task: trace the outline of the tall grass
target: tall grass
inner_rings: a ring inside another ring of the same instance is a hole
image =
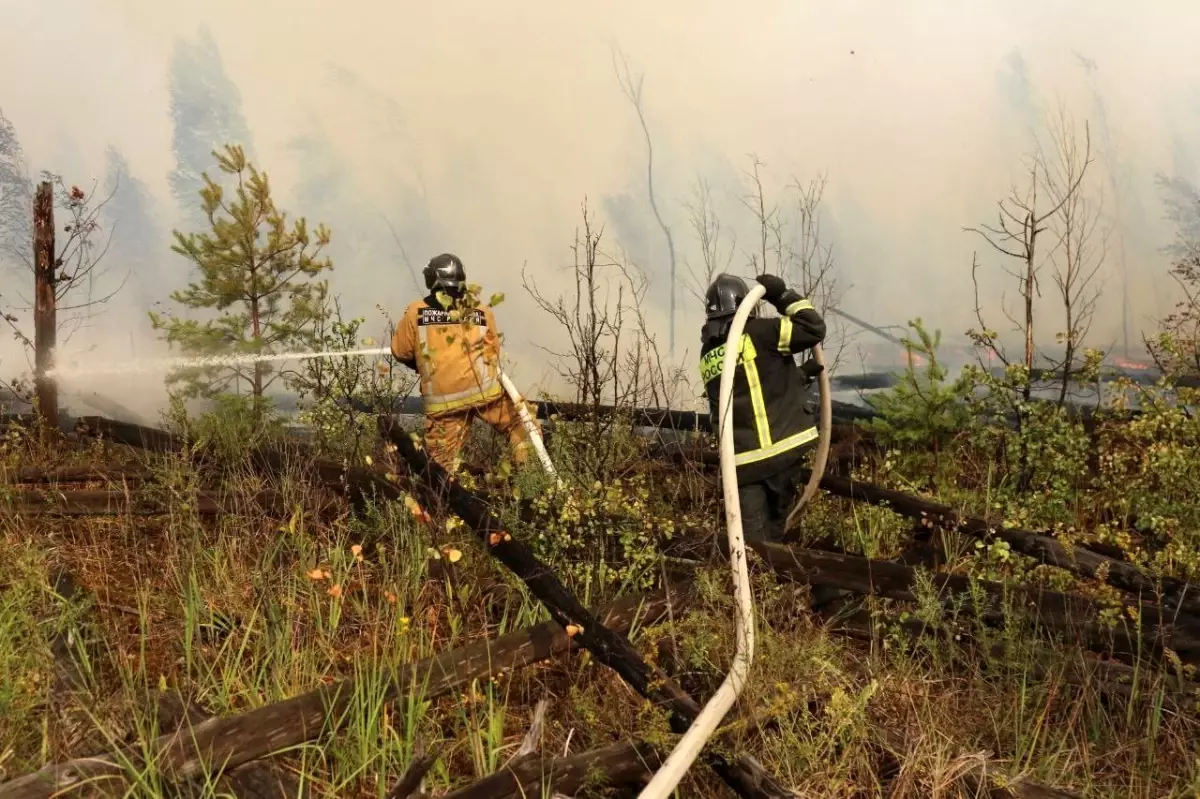
[[[382,701],[393,679],[412,661],[544,620],[545,612],[454,523],[423,523],[402,503],[381,503],[356,519],[297,471],[270,479],[292,504],[284,517],[270,517],[249,501],[265,482],[228,459],[202,472],[181,456],[149,458],[169,512],[164,517],[57,520],[0,513],[0,769],[6,779],[54,760],[122,747],[131,796],[161,796],[167,781],[147,755],[146,743],[164,732],[156,709],[164,691],[211,715],[241,713],[347,677],[355,688],[344,712],[317,738],[272,759],[312,795],[382,798],[421,748],[440,755],[426,782],[433,792],[459,786],[501,769],[519,746],[538,698],[551,700],[542,750],[560,756],[634,736],[671,746],[666,719],[585,654],[475,683],[459,695],[428,699],[420,686],[393,703]],[[747,749],[802,795],[857,796],[966,796],[972,776],[1027,777],[1095,796],[1186,796],[1200,787],[1194,697],[1179,697],[1158,669],[1143,664],[1125,694],[1070,679],[1083,654],[1046,638],[1022,621],[997,630],[982,621],[970,596],[949,603],[926,581],[914,606],[871,599],[874,627],[868,640],[847,639],[807,612],[807,590],[759,570],[755,578],[760,643],[743,711],[759,714],[754,730],[731,717],[727,746]],[[701,700],[716,687],[733,657],[733,613],[726,569],[716,565],[695,572],[693,602],[673,609],[670,621],[634,634],[635,642],[652,662],[673,651],[669,668]],[[629,536],[622,545],[644,547],[635,571],[620,572],[602,521],[587,527],[575,516],[546,512],[523,524],[515,500],[503,511],[518,532],[560,559],[572,587],[593,604],[662,579],[649,550],[658,543]],[[648,493],[632,471],[620,481],[575,483],[574,499],[613,528],[688,515],[691,525],[716,527],[720,519],[714,491],[685,487],[696,503],[678,510],[653,498],[680,496],[685,488],[659,483]],[[884,510],[820,501],[806,514],[807,536],[833,539],[870,557],[892,557],[905,545],[905,524]],[[1004,565],[947,536],[944,554],[951,569],[995,577]],[[196,515],[196,490],[217,480],[238,509],[211,520]],[[495,496],[527,498],[545,490],[536,477],[518,475],[484,485]],[[54,593],[52,575],[59,567],[72,573],[88,593],[67,603]],[[725,790],[698,766],[683,787],[688,795],[721,796]],[[66,659],[84,676],[65,691],[58,676]],[[200,795],[219,796],[218,781],[201,777],[194,786]],[[22,462],[50,461],[54,454],[25,449]],[[634,514],[620,511],[618,503],[642,502]],[[70,646],[54,646],[69,631]]]

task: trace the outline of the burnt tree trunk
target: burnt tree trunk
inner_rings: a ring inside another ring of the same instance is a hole
[[[1178,613],[1200,618],[1200,600],[1194,585],[1174,578],[1152,576],[1125,560],[1084,545],[1065,545],[1049,534],[1017,528],[1009,528],[982,518],[961,515],[951,507],[926,498],[837,475],[824,474],[819,488],[837,497],[884,507],[899,515],[915,519],[921,528],[951,530],[983,541],[1004,540],[1014,551],[1089,579],[1102,579],[1110,585],[1136,597],[1160,601],[1165,611],[1171,614]],[[678,462],[718,466],[717,452],[677,450],[667,453]],[[793,544],[801,531],[797,529],[789,532],[784,539],[785,544]],[[811,470],[801,469],[798,479],[802,485],[811,477]]]
[[[998,539],[1007,542],[1013,550],[1084,577],[1104,580],[1114,587],[1138,597],[1160,601],[1167,613],[1181,613],[1200,618],[1200,598],[1193,597],[1194,589],[1190,584],[1171,578],[1154,579],[1131,563],[1101,554],[1079,545],[1067,546],[1049,535],[990,523],[983,519],[960,515],[949,506],[898,491],[827,474],[821,478],[820,488],[840,497],[886,507],[897,514],[919,520],[922,525],[958,531],[965,535],[987,541]],[[811,472],[802,470],[801,482],[807,480]]]
[[[258,515],[264,512],[285,517],[294,508],[279,491],[265,490],[246,495],[200,492],[192,496],[179,496],[173,500],[154,492],[130,492],[126,490],[96,489],[98,490],[17,491],[9,508],[14,514],[30,517],[83,517],[125,515],[136,516],[158,516],[187,507],[199,515],[210,516],[241,512]]]
[[[601,748],[558,759],[546,760],[535,754],[509,765],[480,781],[447,794],[443,799],[517,799],[555,795],[573,795],[583,787],[594,788],[626,785],[642,780],[661,765],[661,759],[655,748],[644,742],[621,742]]]
[[[34,316],[35,386],[36,408],[46,429],[57,430],[59,422],[57,387],[54,378],[47,374],[52,367],[56,341],[56,284],[55,237],[52,187],[50,182],[44,181],[38,185],[33,208],[33,240],[35,287]]]
[[[143,752],[152,755],[156,769],[169,780],[180,781],[205,775],[214,778],[238,766],[312,740],[344,723],[356,690],[353,678],[326,685],[307,693],[234,716],[208,719],[142,744],[137,753],[103,754],[47,765],[39,770],[0,785],[0,795],[6,799],[44,799],[65,794],[89,781],[97,790],[125,784],[130,763],[139,771]],[[572,640],[558,623],[552,621],[479,642],[400,667],[393,674],[380,701],[392,701],[416,691],[424,700],[432,700],[459,689],[477,679],[506,671],[514,671],[572,649]],[[650,625],[666,615],[668,603],[682,598],[661,593],[624,598],[596,614],[616,630],[628,630],[633,624]]]
[[[930,585],[940,593],[986,598],[986,605],[971,608],[982,620],[1002,624],[1010,611],[1025,610],[1041,627],[1077,640],[1082,646],[1103,652],[1110,649],[1133,658],[1148,653],[1163,657],[1167,648],[1186,663],[1200,663],[1200,622],[1190,617],[1176,617],[1159,605],[1138,601],[1124,602],[1115,625],[1110,630],[1100,621],[1103,603],[1077,594],[1067,594],[1034,587],[1016,587],[954,574],[935,573],[929,576]],[[907,602],[917,602],[920,583],[916,569],[896,563],[758,542],[747,542],[748,548],[753,549],[774,572],[813,585],[826,585],[864,595],[875,595]],[[728,556],[728,543],[722,535],[715,538],[721,552]]]
[[[522,580],[555,619],[602,663],[612,669],[638,693],[667,710],[671,727],[677,733],[685,733],[702,709],[677,683],[645,660],[625,636],[603,626],[563,584],[550,568],[539,560],[527,546],[512,535],[481,498],[464,488],[440,465],[428,457],[412,438],[389,417],[379,417],[379,428],[382,436],[395,445],[413,472],[425,481],[435,498],[443,500],[479,537],[486,551]],[[785,788],[753,758],[744,754],[730,760],[717,752],[710,751],[701,756],[738,796],[760,799],[796,796]]]

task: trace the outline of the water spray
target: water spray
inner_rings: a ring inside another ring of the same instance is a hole
[[[309,360],[326,358],[382,356],[391,354],[390,348],[380,347],[352,350],[331,350],[316,352],[301,352],[199,356],[102,362],[75,363],[58,365],[47,371],[47,376],[52,378],[118,374],[150,374],[167,372],[179,369],[193,369],[214,368],[272,362]],[[545,448],[540,429],[530,415],[524,401],[516,387],[504,372],[500,372],[500,380],[504,389],[514,404],[542,465],[548,474],[562,484]]]
[[[340,357],[380,356],[390,354],[390,348],[371,348],[369,349],[279,353],[199,356],[98,362],[59,364],[47,371],[47,376],[52,378],[85,376],[109,374],[133,374],[158,373],[181,369],[200,369],[285,361],[296,361]]]

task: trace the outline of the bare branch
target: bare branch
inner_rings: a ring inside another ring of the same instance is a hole
[[[613,55],[613,68],[622,91],[633,107],[635,111],[645,139],[647,155],[647,189],[650,206],[667,244],[669,259],[669,284],[670,288],[669,307],[669,351],[673,359],[675,351],[675,331],[677,286],[676,271],[676,254],[673,236],[669,227],[664,221],[657,204],[654,190],[653,159],[653,144],[645,116],[642,99],[644,75],[638,75],[635,81],[631,73],[625,55],[614,48]],[[621,62],[620,69],[617,64],[618,54]]]

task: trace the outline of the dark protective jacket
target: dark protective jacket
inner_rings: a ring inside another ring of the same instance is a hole
[[[758,482],[797,464],[803,455],[803,447],[818,437],[813,410],[809,405],[810,379],[792,357],[824,341],[826,324],[810,302],[790,289],[778,303],[782,316],[768,319],[755,317],[747,320],[741,339],[731,405],[734,443],[739,485]],[[709,402],[711,428],[714,435],[719,435],[718,396],[727,335],[732,317],[707,321],[703,328],[700,371]]]

